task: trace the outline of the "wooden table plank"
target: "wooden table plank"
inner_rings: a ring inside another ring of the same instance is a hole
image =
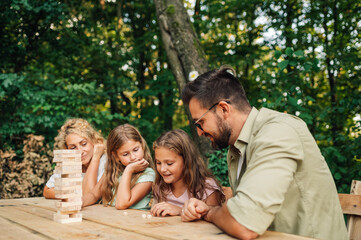
[[[23,227],[23,232],[29,232],[36,236],[52,239],[110,239],[193,239],[201,240],[206,239],[228,240],[233,238],[223,232],[213,224],[204,221],[188,222],[182,222],[180,216],[172,217],[157,217],[143,218],[142,214],[150,215],[149,211],[131,210],[117,210],[113,207],[104,207],[101,205],[94,205],[82,209],[83,219],[83,223],[63,224],[57,223],[52,220],[53,214],[56,210],[55,206],[55,202],[60,200],[49,200],[42,198],[25,198],[23,199],[0,200],[0,218],[9,223],[15,223],[19,228]],[[268,231],[257,239],[276,240],[306,240],[311,238],[302,237],[283,233]],[[11,232],[4,228],[5,231]]]
[[[20,205],[4,208],[0,208],[0,216],[9,221],[17,223],[18,225],[30,230],[37,234],[42,236],[47,239],[143,239],[154,239],[149,237],[130,232],[124,231],[120,229],[98,224],[84,220],[84,222],[68,224],[61,224],[53,221],[52,218],[55,211],[51,211],[43,208],[40,208],[34,204],[35,205]],[[28,237],[24,238],[28,240]]]
[[[84,219],[95,221],[102,224],[110,226],[117,226],[123,230],[130,231],[145,235],[159,239],[200,239],[198,240],[207,239],[235,239],[224,233],[214,225],[204,221],[192,222],[182,222],[180,216],[166,217],[151,217],[150,219],[141,217],[143,214],[150,215],[149,211],[131,210],[133,209],[115,211],[113,207],[104,207],[100,204],[82,209]],[[125,217],[124,212],[128,212]]]
[[[6,239],[10,240],[21,239],[29,239],[40,240],[49,239],[39,234],[38,233],[28,229],[23,226],[19,225],[16,223],[0,217],[0,239]]]

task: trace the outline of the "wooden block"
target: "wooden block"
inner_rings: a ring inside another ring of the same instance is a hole
[[[62,215],[66,215],[77,214],[81,212],[78,210],[67,211],[63,211],[57,210],[57,214]]]
[[[67,215],[55,213],[53,216],[53,220],[56,222],[64,224],[67,223],[69,223],[82,222],[82,218],[81,214],[80,217],[72,217],[69,215]],[[73,214],[72,214],[73,216],[75,215]],[[75,216],[77,216],[76,213]]]
[[[63,167],[67,166],[68,167],[77,166],[75,167],[81,166],[82,166],[82,165],[81,161],[69,161],[67,162],[60,162],[56,164],[56,166]]]
[[[69,217],[74,218],[82,218],[82,213],[78,212],[79,213],[69,214]]]
[[[67,154],[76,153],[80,153],[81,155],[81,151],[79,150],[63,149],[59,149],[61,150],[54,150],[54,154],[65,154],[69,153]]]
[[[75,150],[54,150],[54,155],[53,162],[58,162],[75,161],[81,161],[81,151]]]
[[[65,206],[57,207],[57,210],[62,212],[66,212],[79,211],[81,210],[81,203],[80,205],[76,204],[78,205],[70,206]]]
[[[54,190],[57,191],[66,191],[77,190],[82,189],[82,184],[75,185],[71,186],[57,185],[55,183],[55,187]]]
[[[81,172],[79,173],[65,174],[61,174],[61,177],[64,179],[78,178],[82,178],[82,174]]]
[[[70,169],[75,169],[80,170],[80,173],[82,168],[81,162],[77,163],[76,161],[76,164],[69,164],[71,165],[63,164],[58,164],[57,163],[56,168],[63,170]]]
[[[72,187],[69,189],[64,189],[64,190],[62,189],[58,190],[60,189],[55,189],[55,194],[80,194],[81,196],[82,192],[82,187],[72,186],[74,187]]]
[[[62,199],[61,202],[82,202],[82,198],[80,197],[76,197],[78,198],[72,198]]]
[[[75,202],[64,202],[60,201],[62,202],[56,202],[55,205],[57,208],[68,207],[77,206],[75,207],[80,206],[81,208],[82,202],[83,201]],[[62,211],[63,211],[63,210],[59,209],[57,210]],[[65,211],[72,211],[70,210],[64,210]]]
[[[54,222],[55,220],[64,219],[68,219],[69,218],[69,214],[63,214],[55,213],[53,216]]]
[[[58,193],[55,193],[55,198],[62,199],[78,198],[82,196],[81,192],[79,193],[70,193],[66,194],[60,193],[56,194]]]
[[[68,159],[77,158],[75,159],[81,158],[81,154],[75,153],[77,154],[54,154],[54,158],[57,159],[63,158],[65,159],[70,158]]]
[[[70,218],[66,219],[62,219],[56,220],[54,218],[54,221],[59,223],[64,224],[71,223],[82,222],[82,218]]]
[[[79,167],[76,166],[72,167],[64,167],[56,166],[54,170],[54,173],[57,174],[62,174],[60,175],[67,174],[76,174],[81,173],[81,166]],[[64,177],[63,175],[62,177]]]
[[[78,182],[82,183],[82,179],[81,174],[75,174],[77,177],[72,176],[72,177],[61,178],[62,177],[56,178],[55,177],[55,182],[59,184],[66,184],[70,185],[70,184]]]
[[[57,156],[53,158],[53,162],[57,163],[74,162],[81,162],[81,156],[74,156],[68,157],[70,156],[66,156],[60,155],[62,156]]]
[[[61,178],[55,178],[54,185],[55,183],[55,187],[60,186],[64,187],[73,186],[78,186],[78,185],[82,186],[82,178],[68,178],[70,177],[63,178],[59,177]]]

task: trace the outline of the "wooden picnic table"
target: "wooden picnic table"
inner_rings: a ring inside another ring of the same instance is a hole
[[[170,217],[148,217],[150,211],[133,210],[129,209],[125,210],[117,210],[113,207],[104,207],[99,204],[83,208],[82,210],[83,218],[82,222],[66,224],[61,224],[53,221],[53,215],[56,211],[55,204],[55,200],[48,200],[41,197],[36,198],[8,199],[0,199],[0,239],[168,239],[205,239],[209,240],[214,239],[234,239],[222,231],[214,225],[205,221],[187,222],[182,222],[180,216]],[[309,238],[277,232],[268,231],[258,239],[277,240],[305,240]]]

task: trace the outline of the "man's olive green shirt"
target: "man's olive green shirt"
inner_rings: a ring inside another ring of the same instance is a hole
[[[253,108],[248,117],[235,144],[230,146],[227,158],[230,184],[233,191],[233,198],[228,200],[227,206],[231,214],[239,223],[261,235],[267,230],[271,230],[322,239],[333,240],[348,240],[347,232],[335,184],[329,169],[315,141],[304,122],[297,117],[264,108],[260,110]],[[237,174],[238,163],[240,154],[245,155],[243,166],[238,179]]]

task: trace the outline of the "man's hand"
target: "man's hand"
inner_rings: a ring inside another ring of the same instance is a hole
[[[210,209],[210,207],[204,202],[195,198],[192,198],[185,202],[185,203],[183,207],[181,217],[182,217],[182,221],[192,221],[200,219],[207,214]]]
[[[163,217],[168,215],[171,216],[175,216],[180,215],[181,211],[182,208],[171,204],[166,202],[161,202],[154,205],[153,206],[150,211],[153,216],[161,216]]]

